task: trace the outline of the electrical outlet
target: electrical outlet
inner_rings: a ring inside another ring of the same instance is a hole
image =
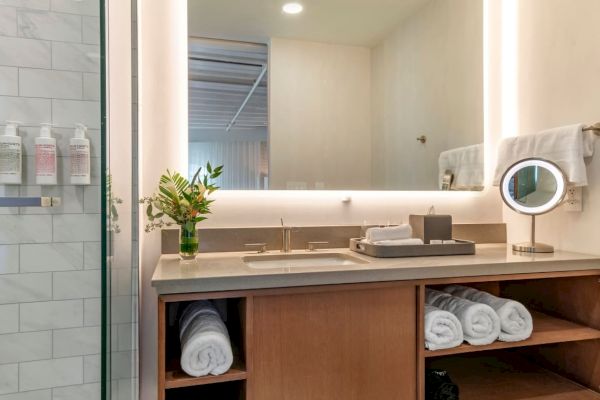
[[[567,192],[564,203],[564,209],[568,212],[582,212],[583,207],[582,204],[582,187],[568,187]]]

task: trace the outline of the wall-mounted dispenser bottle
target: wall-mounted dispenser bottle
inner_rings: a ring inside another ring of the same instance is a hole
[[[41,124],[40,135],[39,137],[35,138],[35,164],[36,184],[41,185],[57,185],[57,154],[56,139],[52,137],[51,130],[51,124],[45,123]]]
[[[84,124],[76,124],[76,128],[74,133],[74,137],[70,139],[70,174],[71,184],[76,185],[90,185],[90,141],[84,136],[87,128]]]
[[[4,133],[4,135],[0,135],[0,184],[14,184],[18,185],[22,183],[22,139],[18,134],[18,123],[13,121],[7,121]]]

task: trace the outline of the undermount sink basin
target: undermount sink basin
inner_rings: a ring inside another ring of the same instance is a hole
[[[248,267],[256,269],[295,268],[345,266],[361,264],[365,264],[369,262],[350,255],[339,253],[299,253],[295,254],[270,254],[247,256],[243,257],[243,261]]]

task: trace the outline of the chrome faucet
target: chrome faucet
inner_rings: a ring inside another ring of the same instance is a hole
[[[283,218],[281,218],[282,234],[282,245],[281,252],[286,253],[288,253],[292,251],[291,244],[291,234],[294,228],[293,227],[285,226],[284,223]]]

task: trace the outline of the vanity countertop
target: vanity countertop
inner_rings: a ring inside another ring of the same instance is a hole
[[[532,273],[596,270],[600,271],[600,256],[558,251],[552,254],[514,254],[510,246],[494,244],[477,245],[476,255],[399,258],[380,259],[359,254],[346,249],[336,249],[322,250],[318,254],[340,253],[364,260],[366,264],[322,267],[306,267],[255,269],[249,267],[243,262],[242,257],[256,254],[245,252],[209,253],[199,254],[195,261],[188,262],[180,261],[178,255],[162,255],[152,278],[152,284],[159,294],[223,291],[321,285],[447,278]],[[307,253],[299,250],[293,253]],[[268,254],[281,254],[276,251]]]

